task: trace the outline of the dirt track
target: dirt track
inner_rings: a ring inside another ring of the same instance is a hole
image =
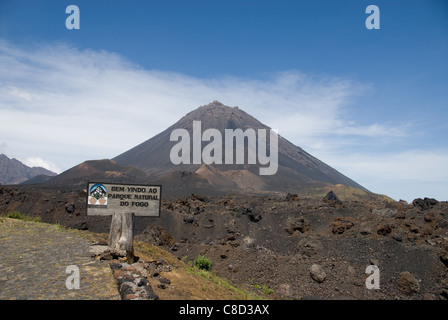
[[[115,281],[112,276],[108,262],[95,260],[90,256],[89,249],[92,241],[74,230],[61,231],[56,226],[43,223],[28,222],[15,219],[0,218],[0,300],[8,299],[31,300],[96,300],[111,299],[116,300],[120,299]],[[76,265],[80,272],[80,289],[66,289],[66,279],[74,273],[66,273],[66,268],[71,265]]]

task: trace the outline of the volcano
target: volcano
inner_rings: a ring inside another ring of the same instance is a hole
[[[259,171],[262,166],[258,161],[252,164],[246,162],[237,164],[227,163],[209,163],[189,161],[175,165],[169,156],[179,140],[172,141],[171,136],[174,130],[181,129],[190,136],[194,136],[194,123],[200,123],[203,133],[208,129],[218,130],[224,138],[227,129],[240,129],[244,131],[251,128],[256,132],[263,130],[270,132],[271,128],[256,119],[239,108],[226,106],[217,100],[212,103],[202,106],[187,114],[169,128],[146,141],[112,159],[116,163],[122,166],[131,166],[142,170],[148,174],[148,180],[154,183],[163,184],[164,191],[171,191],[177,193],[203,192],[208,193],[219,192],[270,192],[274,191],[307,193],[311,190],[320,190],[336,185],[341,185],[359,190],[367,194],[371,193],[362,186],[282,137],[278,134],[278,168],[273,175],[260,175]],[[248,159],[249,148],[244,146],[244,159]],[[271,139],[266,139],[267,150],[272,143]],[[194,150],[194,143],[188,141],[190,145],[188,150]],[[208,142],[200,141],[201,150]],[[224,159],[225,150],[223,144],[222,154]],[[233,155],[237,154],[233,146]]]

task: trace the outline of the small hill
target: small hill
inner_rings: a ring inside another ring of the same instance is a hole
[[[33,177],[21,183],[22,184],[28,185],[37,184],[41,184],[46,182],[52,178],[54,176],[46,175],[42,175],[42,174]]]
[[[100,160],[89,160],[67,170],[46,182],[46,186],[56,187],[60,186],[64,186],[68,188],[73,187],[84,187],[88,181],[96,180],[100,180],[104,182],[136,183],[146,181],[147,173],[137,168],[130,166],[125,167],[118,164],[115,161],[107,159]]]

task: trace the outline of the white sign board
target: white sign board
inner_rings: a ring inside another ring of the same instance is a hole
[[[87,215],[111,215],[115,213],[133,213],[137,216],[145,216],[160,217],[161,189],[161,185],[145,185],[123,184],[93,182],[89,182],[87,188]]]

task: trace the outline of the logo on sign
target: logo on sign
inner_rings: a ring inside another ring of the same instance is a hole
[[[107,207],[107,200],[108,200],[106,187],[102,184],[95,184],[90,188],[89,193],[89,198],[88,200],[89,206],[96,206]]]

